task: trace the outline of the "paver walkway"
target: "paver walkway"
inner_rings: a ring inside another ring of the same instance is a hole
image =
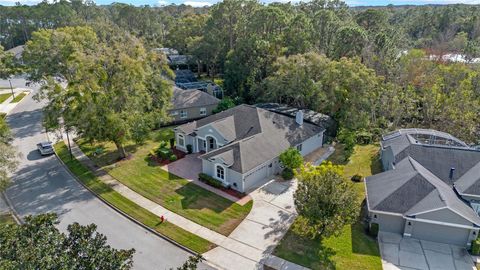
[[[74,157],[91,170],[101,180],[106,183],[123,196],[158,216],[163,216],[170,222],[219,246],[203,254],[207,262],[221,269],[235,270],[262,269],[265,263],[271,266],[278,266],[282,270],[302,270],[306,268],[271,255],[274,247],[287,231],[295,216],[295,211],[293,205],[293,193],[296,186],[294,181],[280,183],[276,181],[272,181],[251,194],[254,199],[252,210],[243,222],[227,237],[187,219],[138,194],[112,177],[105,171],[96,166],[80,149],[75,143],[71,141],[72,151]]]
[[[382,259],[382,265],[384,270],[415,270],[476,270],[471,257],[465,248],[457,246],[411,238],[403,238],[400,234],[380,232],[378,238],[379,246]]]

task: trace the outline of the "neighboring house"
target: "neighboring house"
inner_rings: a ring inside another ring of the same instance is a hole
[[[169,110],[169,114],[172,119],[172,122],[175,123],[187,122],[193,120],[202,118],[211,115],[213,110],[216,108],[220,100],[209,94],[199,90],[185,90],[175,87],[174,86],[172,101],[172,109]]]
[[[247,105],[240,105],[230,109],[197,121],[191,122],[175,128],[175,133],[177,145],[177,149],[187,152],[187,145],[191,145],[192,151],[196,153],[200,152],[205,154],[201,155],[202,165],[202,171],[220,181],[225,185],[241,192],[246,192],[265,183],[269,177],[280,172],[282,167],[278,158],[281,153],[290,147],[296,147],[304,157],[308,154],[322,146],[324,128],[308,123],[303,123],[303,114],[300,110],[295,118]]]
[[[25,46],[23,45],[19,45],[21,46],[17,46],[6,51],[7,52],[13,54],[16,59],[21,59],[22,57],[22,56],[24,49]]]
[[[379,224],[380,231],[384,231],[398,233],[408,237],[463,246],[470,246],[472,240],[477,238],[480,226],[480,219],[478,215],[480,208],[480,151],[469,147],[465,143],[449,134],[432,130],[416,129],[404,129],[384,136],[381,145],[381,160],[385,172],[373,176],[367,177],[365,182],[370,222]]]

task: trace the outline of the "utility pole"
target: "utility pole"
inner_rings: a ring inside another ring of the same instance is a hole
[[[14,100],[15,98],[15,97],[12,85],[10,78],[8,79],[10,86],[10,87],[12,94]]]
[[[73,157],[72,150],[69,137],[68,128],[65,129],[68,143],[68,146],[70,155],[70,159],[73,160]]]

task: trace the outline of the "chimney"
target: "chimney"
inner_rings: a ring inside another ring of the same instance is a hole
[[[298,110],[296,113],[296,123],[301,126],[302,124],[303,126],[303,119],[304,117],[303,112],[302,110]]]
[[[449,180],[453,182],[454,173],[455,169],[454,167],[451,167],[449,176]]]

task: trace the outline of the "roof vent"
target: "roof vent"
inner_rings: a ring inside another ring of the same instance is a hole
[[[302,110],[298,110],[296,113],[296,123],[299,125],[303,125],[304,115]]]

